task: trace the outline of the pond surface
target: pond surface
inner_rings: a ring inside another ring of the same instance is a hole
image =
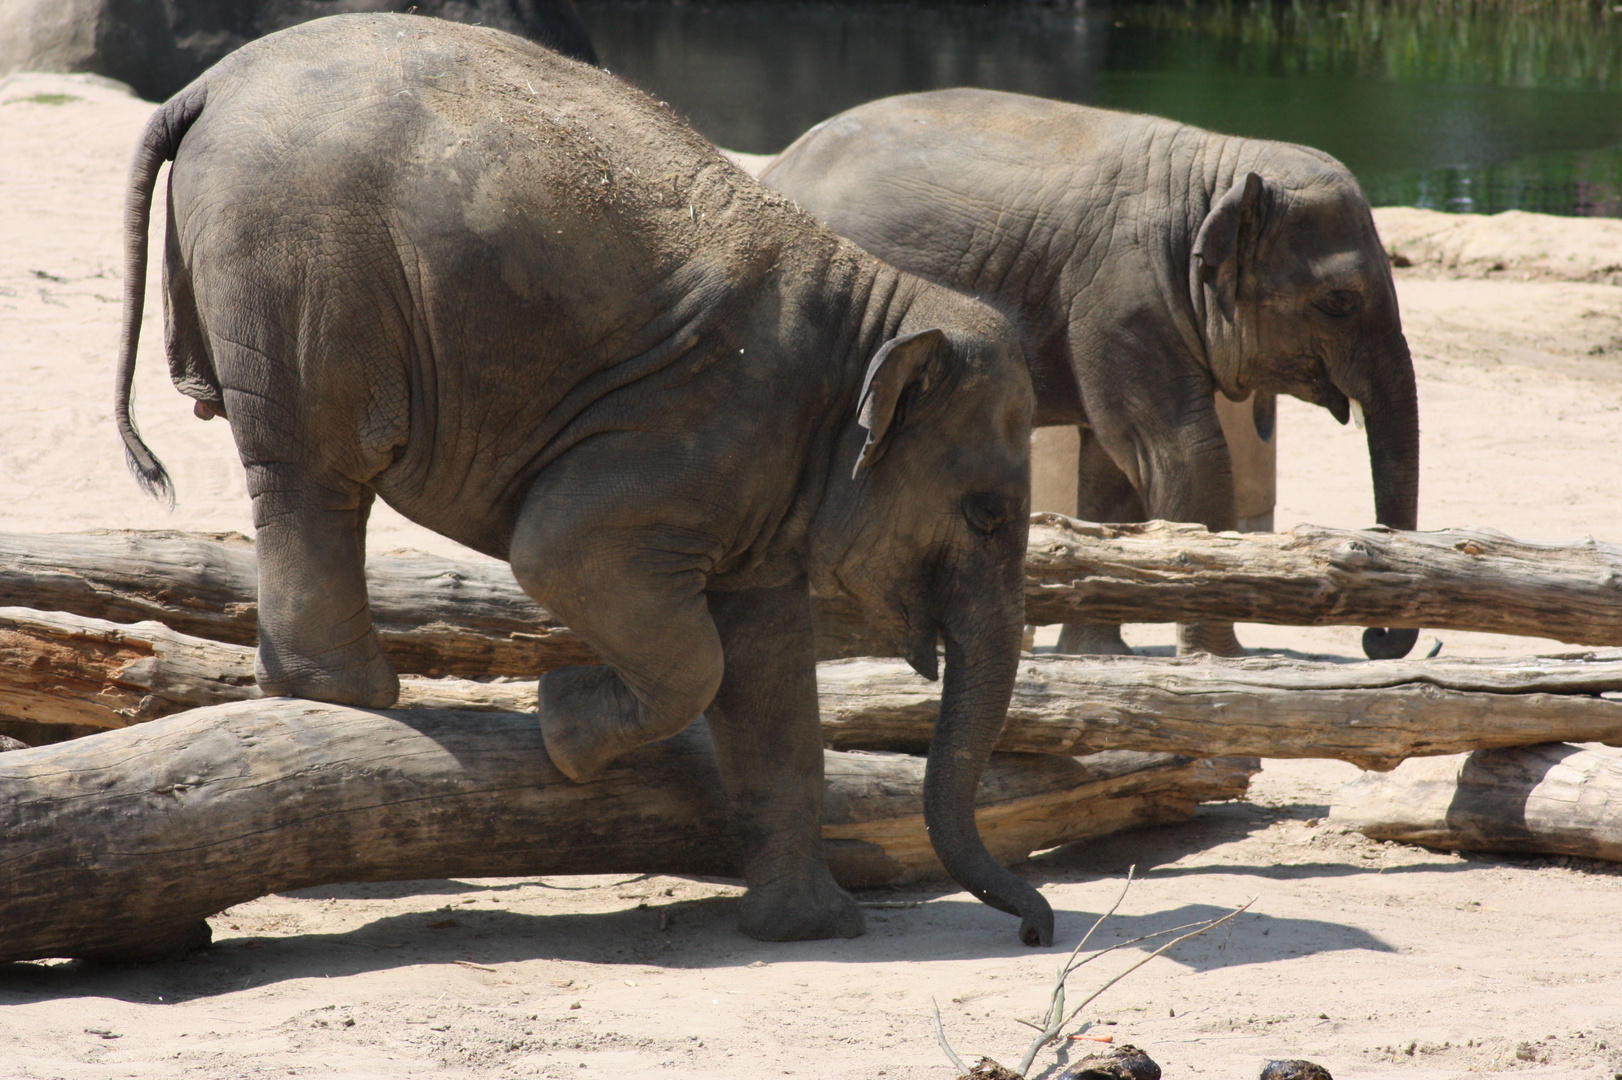
[[[1546,15],[1509,17],[1479,0],[1346,0],[1336,3],[1145,3],[1067,8],[1030,4],[996,6],[886,3],[674,3],[651,0],[579,0],[579,8],[605,65],[669,102],[707,136],[729,149],[775,153],[816,122],[875,97],[968,84],[1161,115],[1220,131],[1314,145],[1339,157],[1356,173],[1375,205],[1415,205],[1450,211],[1490,213],[1515,208],[1562,214],[1622,217],[1622,5],[1550,0]]]

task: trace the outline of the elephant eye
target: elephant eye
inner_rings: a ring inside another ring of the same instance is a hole
[[[1313,303],[1318,310],[1331,317],[1342,318],[1354,315],[1361,309],[1361,298],[1357,293],[1349,290],[1334,290]]]
[[[995,492],[979,492],[967,496],[963,501],[962,507],[964,516],[972,530],[984,536],[990,536],[1006,522],[1008,514],[1005,498]]]

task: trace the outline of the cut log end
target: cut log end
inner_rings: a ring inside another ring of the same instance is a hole
[[[1438,850],[1570,855],[1622,863],[1622,752],[1613,747],[1585,748],[1562,742],[1409,761],[1386,775],[1366,775],[1342,787],[1331,816],[1372,839],[1400,841]]]

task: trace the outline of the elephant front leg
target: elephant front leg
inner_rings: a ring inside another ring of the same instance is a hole
[[[400,682],[384,653],[372,622],[364,574],[365,525],[373,499],[371,491],[339,480],[315,481],[297,467],[285,466],[249,468],[256,532],[259,643],[255,676],[266,695],[287,695],[360,707],[387,708],[396,702]]]
[[[743,933],[761,940],[798,940],[858,936],[865,931],[863,914],[854,899],[833,880],[824,855],[821,827],[824,763],[818,709],[812,622],[808,590],[803,580],[781,588],[709,594],[710,607],[727,655],[724,678],[706,713],[742,846],[747,893],[742,897],[739,924]]]
[[[1198,522],[1214,532],[1233,530],[1236,524],[1231,470],[1226,444],[1219,429],[1215,438],[1195,438],[1186,453],[1185,464],[1159,469],[1144,519]],[[1245,654],[1231,622],[1205,621],[1177,624],[1177,654],[1181,657],[1205,652],[1215,656],[1241,656]]]
[[[1145,451],[1140,455],[1142,489],[1133,486],[1095,432],[1083,430],[1078,467],[1078,517],[1105,522],[1139,522],[1154,519],[1199,523],[1216,532],[1235,528],[1234,486],[1227,444],[1214,400],[1194,391],[1191,399],[1169,398],[1152,402],[1156,408],[1137,418],[1138,441]],[[1177,625],[1178,655],[1206,652],[1221,656],[1244,655],[1231,623],[1205,622]],[[1060,641],[1059,651],[1130,654],[1115,624],[1078,624],[1066,627]]]
[[[1076,516],[1084,520],[1099,522],[1131,522],[1144,520],[1142,501],[1130,479],[1119,469],[1091,430],[1083,426],[1080,431],[1080,444],[1077,465]],[[1063,625],[1056,652],[1073,655],[1133,655],[1133,650],[1123,641],[1120,623],[1077,622]]]

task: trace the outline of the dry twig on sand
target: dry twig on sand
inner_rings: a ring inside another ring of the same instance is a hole
[[[1125,898],[1134,879],[1135,867],[1130,867],[1120,895],[1110,909],[1099,917],[1059,967],[1048,1009],[1040,1024],[1018,1021],[1039,1031],[1039,1035],[1029,1045],[1017,1069],[1011,1071],[1011,1076],[1026,1077],[1041,1049],[1059,1039],[1064,1028],[1072,1022],[1082,1009],[1124,978],[1177,945],[1198,936],[1232,920],[1254,903],[1255,897],[1222,917],[1171,928],[1124,941],[1081,957],[1080,953],[1105,921],[1113,915]],[[1097,988],[1071,1009],[1066,1010],[1066,981],[1077,969],[1115,950],[1174,934],[1186,931],[1142,958]],[[981,1074],[973,1072],[953,1050],[945,1033],[938,1006],[932,999],[935,1034],[941,1047],[963,1078]],[[1084,1033],[1090,1025],[1084,1024],[1071,1037]],[[997,1069],[1005,1068],[990,1062]]]

